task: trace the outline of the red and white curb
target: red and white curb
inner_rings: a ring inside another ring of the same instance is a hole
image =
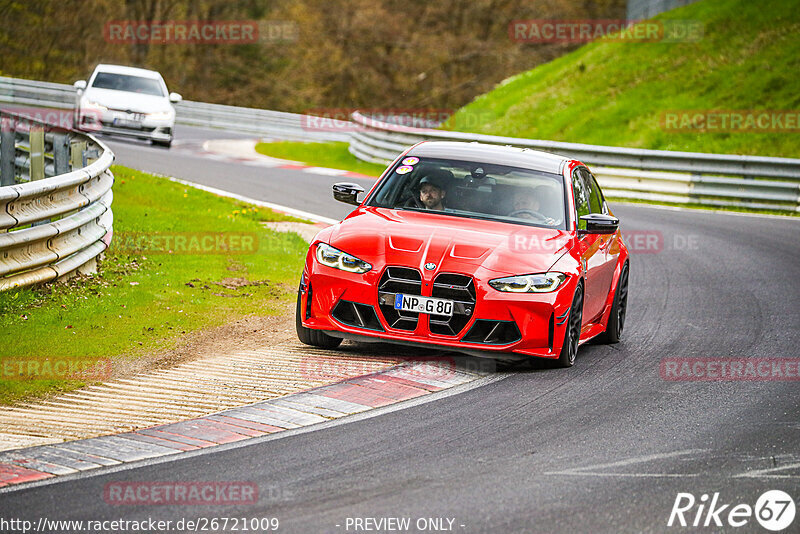
[[[162,457],[250,439],[325,422],[438,392],[485,377],[486,373],[457,369],[453,359],[438,359],[430,360],[413,360],[380,372],[350,379],[298,393],[220,412],[212,415],[111,436],[105,436],[69,442],[0,452],[0,488],[122,464]]]
[[[173,145],[176,152],[189,154],[217,161],[269,168],[296,170],[307,173],[329,176],[338,176],[365,180],[376,181],[376,177],[350,171],[302,164],[297,162],[269,157],[259,153],[255,150],[256,140],[249,139],[238,140],[218,140],[206,141],[201,144],[190,142]]]

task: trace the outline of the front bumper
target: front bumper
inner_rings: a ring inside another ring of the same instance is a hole
[[[129,114],[125,112],[112,110],[100,111],[92,110],[78,111],[77,122],[78,129],[101,133],[146,139],[157,141],[169,141],[173,139],[174,118],[153,118],[145,114]]]
[[[455,308],[462,315],[452,332],[435,322],[444,318],[416,313],[417,321],[400,319],[387,308],[390,299],[385,286],[387,268],[362,274],[348,273],[319,264],[311,258],[304,272],[301,287],[301,316],[304,327],[322,330],[333,336],[354,339],[370,339],[402,344],[443,348],[475,355],[511,355],[555,358],[559,356],[564,337],[567,319],[577,281],[573,276],[552,293],[527,294],[505,293],[494,290],[486,282],[472,278],[475,298],[472,304],[456,303]],[[421,293],[425,296],[432,296],[433,284],[443,273],[438,273],[427,281],[421,273]]]

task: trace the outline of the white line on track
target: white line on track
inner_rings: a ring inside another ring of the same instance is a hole
[[[322,167],[307,167],[309,168],[302,169],[301,172],[323,175],[334,176],[341,176],[347,174],[349,171],[342,170],[338,169],[334,169]]]
[[[160,175],[172,181],[220,196],[239,200],[253,204],[260,207],[264,207],[316,222],[324,223],[330,225],[335,224],[340,221],[293,208],[259,200],[220,189],[215,188],[198,184],[188,181],[165,175]]]
[[[668,477],[682,477],[699,476],[695,474],[648,473],[629,473],[597,472],[597,470],[618,467],[622,467],[644,463],[652,461],[707,452],[703,449],[688,449],[690,450],[677,451],[666,453],[661,453],[629,458],[617,461],[589,466],[573,468],[561,471],[547,472],[543,474],[548,475],[565,475],[588,476],[611,477],[651,477],[655,478]]]
[[[800,462],[777,467],[770,468],[751,471],[734,476],[733,478],[767,478],[790,479],[800,479],[800,474],[777,474],[774,472],[790,469],[800,468]]]

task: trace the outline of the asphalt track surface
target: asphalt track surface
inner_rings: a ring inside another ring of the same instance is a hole
[[[2,517],[31,519],[170,519],[206,517],[280,518],[280,532],[357,532],[347,518],[409,517],[413,528],[419,518],[451,518],[453,532],[767,532],[752,518],[741,528],[666,527],[677,493],[719,494],[719,504],[754,504],[763,491],[779,489],[800,498],[800,381],[668,381],[659,375],[661,359],[699,357],[762,358],[798,357],[800,332],[800,221],[622,205],[613,207],[626,231],[657,231],[663,235],[661,250],[632,255],[628,320],[620,345],[583,345],[573,369],[502,370],[497,380],[464,392],[365,419],[348,421],[316,430],[117,472],[68,479],[0,494]],[[329,199],[331,177],[210,162],[135,143],[112,141],[118,163],[161,173],[331,217],[342,217],[348,208]],[[105,483],[123,481],[192,481],[232,480],[257,482],[261,492],[258,504],[235,507],[179,506],[109,506],[102,500]],[[202,130],[180,129],[179,139],[232,137]],[[800,532],[799,516],[785,532]],[[691,525],[698,506],[685,514]],[[725,522],[731,506],[719,516]]]

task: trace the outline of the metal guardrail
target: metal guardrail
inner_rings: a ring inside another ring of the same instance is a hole
[[[306,115],[266,110],[189,101],[183,101],[176,105],[176,124],[224,129],[287,140],[310,141],[349,141],[349,133],[335,130],[314,127],[314,120]],[[77,90],[71,85],[34,81],[4,77],[0,77],[0,102],[64,109],[73,109]]]
[[[109,246],[113,233],[112,194],[113,176],[109,169],[114,159],[113,153],[102,143],[90,136],[77,132],[53,128],[49,125],[24,116],[0,111],[1,132],[0,139],[0,291],[61,278],[76,272],[87,273],[96,270],[96,260]]]
[[[176,123],[185,125],[225,129],[285,140],[312,141],[320,142],[331,141],[349,141],[349,133],[327,129],[313,128],[314,119],[306,115],[257,109],[189,101],[183,101],[176,106]]]
[[[665,151],[611,147],[416,128],[381,122],[356,112],[352,117],[355,123],[349,149],[352,154],[365,161],[385,164],[392,161],[409,146],[424,140],[475,142],[529,148],[563,155],[590,164],[606,195],[610,197],[656,201],[791,211],[800,212],[800,159]]]

